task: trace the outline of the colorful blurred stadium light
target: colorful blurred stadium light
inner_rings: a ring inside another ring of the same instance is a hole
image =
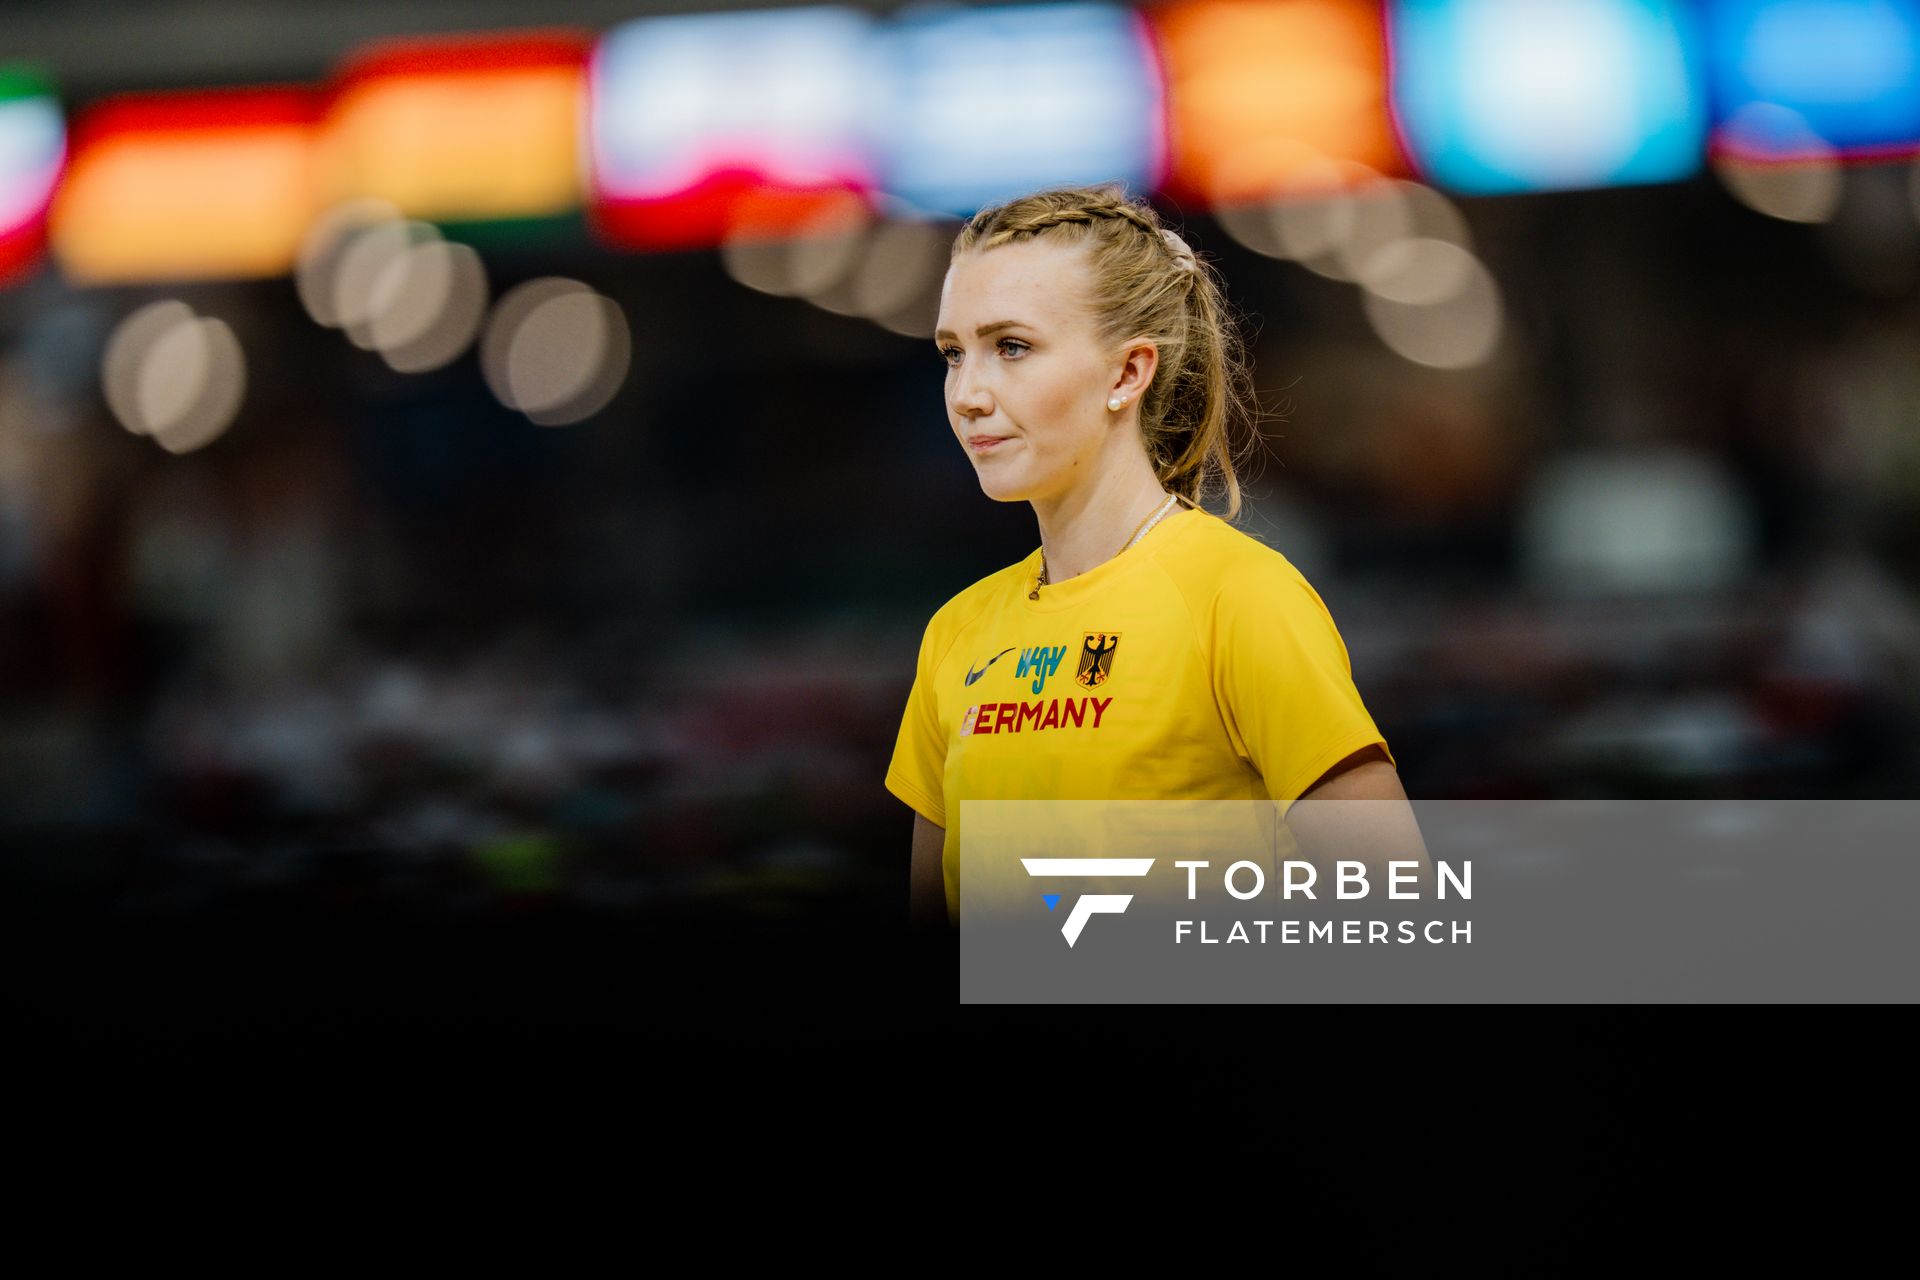
[[[1920,0],[1183,0],[1148,10],[1078,0],[981,8],[914,5],[883,21],[839,5],[639,19],[594,37],[562,28],[384,40],[349,57],[326,92],[280,86],[113,97],[82,111],[68,141],[49,86],[31,70],[0,69],[0,282],[24,274],[49,240],[57,263],[79,285],[283,275],[318,216],[347,202],[383,201],[403,216],[510,238],[539,223],[573,226],[583,211],[603,241],[627,249],[727,248],[745,265],[755,243],[785,242],[883,219],[937,220],[1048,185],[1112,181],[1240,218],[1254,246],[1322,269],[1330,259],[1289,250],[1287,204],[1316,202],[1347,218],[1351,196],[1413,172],[1459,194],[1490,195],[1676,181],[1694,174],[1708,151],[1736,195],[1777,216],[1812,222],[1830,215],[1832,181],[1806,197],[1785,170],[1920,152]]]
[[[1686,178],[1699,169],[1708,124],[1696,13],[1678,0],[1398,0],[1390,7],[1393,99],[1403,136],[1416,163],[1436,184],[1464,194],[1505,194],[1665,182]]]
[[[1713,0],[1707,11],[1707,64],[1715,117],[1713,151],[1753,160],[1825,160],[1836,151],[1842,157],[1907,156],[1920,151],[1920,0]]]
[[[1166,187],[1177,199],[1227,204],[1324,187],[1330,175],[1405,174],[1407,167],[1388,106],[1386,38],[1380,5],[1372,0],[1194,0],[1148,11],[1165,67],[1171,155]],[[1364,171],[1328,161],[1355,161]]]
[[[864,205],[875,185],[875,132],[886,105],[881,45],[872,18],[851,9],[823,6],[790,10],[672,16],[634,21],[610,31],[593,51],[590,69],[591,222],[598,234],[617,246],[659,249],[705,248],[741,233],[777,238],[794,232],[817,213],[856,194]]]
[[[55,258],[64,275],[79,285],[270,277],[288,273],[317,206],[315,151],[320,96],[304,87],[268,87],[105,98],[74,122],[71,165],[51,208],[49,233]]]
[[[388,201],[409,216],[445,224],[498,222],[525,223],[567,218],[581,210],[585,188],[580,154],[585,125],[586,64],[593,44],[591,34],[567,29],[384,41],[350,58],[334,81],[322,142],[323,191],[328,203],[366,197]]]
[[[0,285],[24,276],[37,264],[45,245],[46,216],[66,155],[65,118],[49,82],[28,68],[0,66]]]
[[[967,216],[986,204],[1047,186],[1118,181],[1134,192],[1152,191],[1164,181],[1167,155],[1162,74],[1145,19],[1130,8],[1098,3],[1066,3],[973,10],[947,7],[903,12],[885,31],[893,99],[883,114],[882,187],[911,207],[931,213]]]

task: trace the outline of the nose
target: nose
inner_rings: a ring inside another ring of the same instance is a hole
[[[963,358],[960,368],[956,371],[952,383],[952,410],[958,417],[969,420],[992,413],[992,401],[984,386],[981,378],[973,372],[968,362]]]

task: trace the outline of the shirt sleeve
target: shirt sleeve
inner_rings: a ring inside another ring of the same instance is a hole
[[[916,812],[943,829],[946,825],[943,799],[946,737],[940,724],[935,694],[935,668],[941,654],[937,652],[934,627],[930,624],[922,640],[913,683],[885,781],[887,789]]]
[[[1394,759],[1353,683],[1349,654],[1320,595],[1290,565],[1251,567],[1224,582],[1213,609],[1214,689],[1233,747],[1261,773],[1270,797],[1287,807],[1338,761],[1368,745],[1376,743]]]

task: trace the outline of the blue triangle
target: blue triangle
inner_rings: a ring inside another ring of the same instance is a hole
[[[1043,894],[1042,896],[1050,913],[1054,910],[1060,898],[1060,894]]]

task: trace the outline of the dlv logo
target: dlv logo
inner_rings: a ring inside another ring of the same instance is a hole
[[[1056,673],[1064,656],[1066,646],[1022,649],[1016,675],[1021,679],[1033,674],[1031,690],[1036,695],[1041,692],[1046,678]]]

